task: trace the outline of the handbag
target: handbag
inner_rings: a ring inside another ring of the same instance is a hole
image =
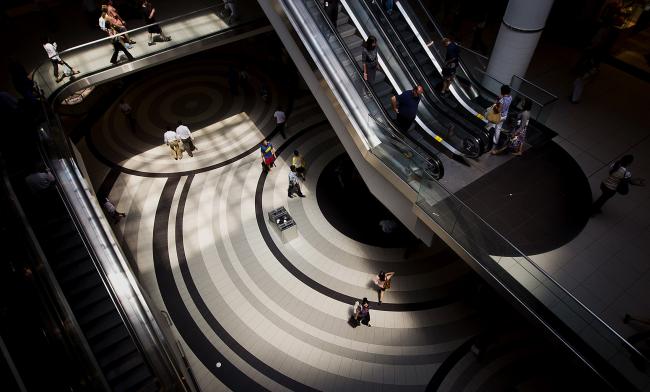
[[[353,328],[355,328],[359,326],[360,324],[359,319],[358,321],[354,314],[352,316],[351,314],[349,321],[348,319],[348,324]]]
[[[501,122],[501,117],[500,113],[495,113],[492,106],[488,110],[487,115],[486,117],[488,121],[492,123],[497,124]]]
[[[391,287],[391,280],[389,279],[385,281],[384,286],[385,291],[386,289],[390,289]]]

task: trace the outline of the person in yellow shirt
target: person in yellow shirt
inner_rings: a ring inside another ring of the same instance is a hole
[[[305,175],[305,162],[303,158],[300,154],[298,150],[295,150],[293,156],[292,155],[291,165],[295,167],[297,175],[298,175],[304,182],[306,178]]]

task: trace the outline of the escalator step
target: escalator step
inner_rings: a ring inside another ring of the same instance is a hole
[[[94,339],[90,340],[97,345],[97,349],[91,343],[91,346],[99,364],[103,367],[112,365],[111,363],[132,353],[138,351],[132,339],[129,337],[125,339],[119,340],[110,346],[102,346],[97,343],[104,338],[103,334]],[[128,333],[123,325],[119,325],[112,330],[106,336],[112,336],[115,332],[114,330],[122,329],[128,336]]]
[[[65,284],[72,283],[76,280],[84,279],[85,275],[97,273],[95,268],[93,264],[88,259],[88,262],[80,263],[74,268],[69,268],[64,271],[58,268],[57,269],[58,274],[57,275],[60,283]]]
[[[131,340],[128,344],[124,344],[116,345],[114,349],[106,350],[102,355],[97,357],[98,362],[103,369],[109,369],[117,366],[126,358],[134,354],[139,356],[139,353],[136,347]]]
[[[89,258],[88,253],[85,247],[81,247],[70,250],[66,255],[64,259],[57,261],[56,265],[53,264],[53,268],[60,270],[64,270],[68,268],[72,268],[76,267],[80,263],[85,263]]]
[[[91,294],[88,291],[96,288],[102,290],[106,290],[100,278],[97,274],[87,276],[83,281],[76,282],[72,285],[64,285],[66,290],[66,296],[70,302],[75,302],[82,299],[79,296]]]
[[[155,382],[149,370],[145,364],[142,364],[134,369],[126,376],[115,381],[112,385],[113,391],[118,392],[128,392],[139,391],[143,388],[147,388],[146,384]]]
[[[97,303],[91,307],[87,307],[84,311],[77,312],[78,314],[76,315],[78,322],[82,325],[89,325],[101,318],[109,317],[109,313],[114,317],[119,317],[115,306],[108,296],[101,301]]]
[[[109,318],[106,318],[107,322],[103,324],[94,322],[92,326],[88,326],[84,328],[84,332],[88,340],[100,339],[103,334],[112,329],[118,327],[125,328],[121,319],[113,317]],[[131,341],[130,344],[134,344]]]
[[[363,39],[360,37],[356,35],[352,35],[344,38],[343,39],[348,48],[353,48],[359,46],[359,47],[363,44]]]
[[[355,34],[356,32],[356,28],[352,25],[347,23],[345,24],[338,25],[337,29],[340,35],[340,36],[344,38]]]
[[[121,359],[119,362],[115,362],[114,366],[108,366],[105,372],[105,376],[109,383],[113,383],[121,378],[128,377],[129,373],[134,370],[139,366],[143,365],[143,359],[138,351],[134,351]]]
[[[77,310],[81,311],[90,306],[92,306],[103,299],[107,298],[107,292],[100,290],[93,290],[89,292],[85,296],[81,297],[76,301],[75,305]]]
[[[90,341],[89,342],[93,350],[97,355],[101,355],[106,350],[110,350],[119,343],[125,340],[129,340],[124,344],[132,344],[131,338],[128,333],[127,329],[120,325],[110,330]]]

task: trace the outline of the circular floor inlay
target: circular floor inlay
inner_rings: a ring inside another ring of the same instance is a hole
[[[317,182],[316,195],[319,207],[329,223],[342,233],[355,240],[373,246],[388,248],[405,248],[415,244],[419,241],[400,223],[398,219],[379,202],[369,191],[347,154],[342,154],[330,162],[323,170]],[[392,221],[397,225],[392,233],[383,233],[379,222],[385,220]]]
[[[190,93],[177,97],[170,105],[173,113],[178,116],[187,117],[195,116],[201,114],[208,108],[215,98],[205,93],[199,92],[194,93]]]

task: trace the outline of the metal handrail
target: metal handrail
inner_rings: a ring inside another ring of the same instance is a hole
[[[13,205],[12,211],[20,223],[20,227],[25,233],[29,251],[42,268],[35,268],[33,272],[38,281],[40,289],[44,290],[44,294],[56,307],[54,311],[63,330],[71,334],[73,338],[70,344],[84,356],[82,362],[88,364],[93,371],[92,378],[99,384],[94,387],[100,387],[108,392],[109,386],[79,325],[74,314],[71,309],[48,261],[25,214],[3,165],[1,163],[0,172],[2,176],[3,186],[7,193],[7,197]],[[68,322],[73,328],[65,327]]]
[[[403,69],[410,80],[412,84],[419,84],[416,77],[412,73],[408,66],[399,54],[399,51],[391,39],[385,39],[384,41],[391,53],[395,54],[395,58],[399,63],[400,68]],[[475,134],[463,123],[459,123],[445,110],[438,109],[438,112],[446,117],[450,121],[456,123],[463,132],[465,137],[473,139],[477,146],[481,146],[481,142]],[[409,58],[420,74],[420,78],[425,81],[430,91],[434,91],[428,80],[415,61],[411,55],[410,57],[410,51],[401,39],[398,34],[396,34],[399,44],[404,47]],[[367,13],[373,20],[376,28],[382,33],[384,37],[388,36],[382,25],[377,19],[375,15],[368,7],[369,7],[365,0],[360,0],[360,4],[364,6]],[[424,94],[423,101],[430,107],[438,107],[434,104],[433,104],[428,96]]]
[[[72,202],[62,188],[59,193],[78,233],[87,251],[99,273],[111,299],[135,344],[139,347],[145,361],[154,369],[168,366],[156,360],[146,353],[150,351],[141,340],[141,334],[136,331],[136,326],[128,316],[129,312],[125,309],[120,296],[110,280],[107,273],[102,264],[98,255],[86,236],[87,230],[84,224],[80,222],[74,209]],[[136,309],[140,325],[146,328],[143,332],[149,335],[153,340],[157,342],[156,347],[171,366],[172,372],[176,373],[177,380],[182,383],[182,373],[173,365],[175,361],[167,346],[165,336],[158,330],[156,321],[137,283],[129,279],[128,289],[135,302],[131,303]],[[73,188],[80,190],[79,199],[88,211],[89,221],[97,223],[97,233],[101,236],[99,240],[107,244],[112,243],[101,224],[101,220],[97,210],[89,198],[78,176],[67,166],[68,160],[63,160],[63,165],[74,183]],[[108,245],[105,249],[107,256],[117,261],[113,264],[121,273],[126,274],[127,278],[132,278],[122,264],[115,248]],[[59,185],[63,183],[60,174],[57,170],[52,170]],[[49,157],[46,151],[41,150],[42,156],[45,162],[49,162]],[[58,126],[62,129],[58,116],[53,116]]]
[[[547,94],[553,98],[549,103],[555,102],[558,98],[557,96],[547,90],[532,82],[527,79],[524,78],[517,75],[513,75],[513,77],[515,77],[521,80],[526,83],[531,85]]]

